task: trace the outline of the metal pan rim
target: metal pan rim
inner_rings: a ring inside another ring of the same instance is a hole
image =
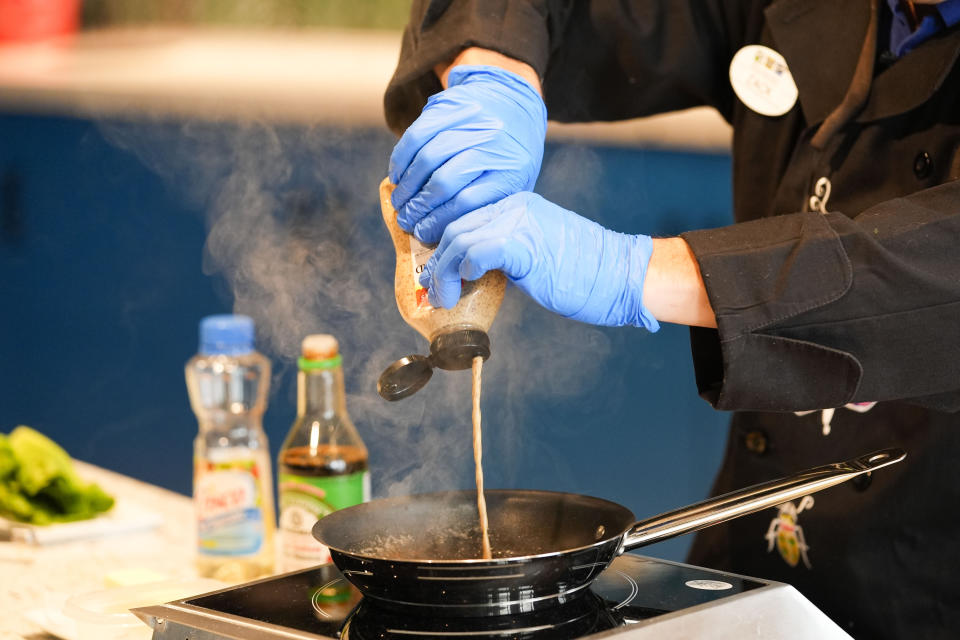
[[[555,498],[566,496],[577,499],[593,501],[598,504],[603,503],[622,510],[629,521],[623,529],[614,533],[609,533],[592,544],[535,554],[520,556],[499,557],[490,559],[474,558],[452,560],[448,559],[406,558],[400,559],[353,552],[334,545],[326,545],[330,550],[357,560],[381,563],[386,562],[407,565],[427,565],[435,567],[443,566],[486,565],[492,566],[517,564],[584,551],[609,544],[615,540],[621,540],[617,547],[618,551],[624,537],[636,521],[634,514],[623,505],[606,499],[583,494],[535,489],[486,489],[484,494],[537,494],[551,496]],[[434,498],[467,494],[475,495],[475,490],[464,490],[442,491],[383,498],[335,512],[319,520],[314,526],[314,532],[325,519],[334,517],[339,513],[373,504],[400,503],[420,498]]]
[[[626,532],[626,530],[617,534],[614,538],[608,537],[590,545],[586,545],[562,550],[523,556],[514,556],[488,559],[476,558],[453,560],[417,559],[399,559],[360,554],[347,551],[335,547],[327,546],[331,550],[357,560],[382,563],[387,562],[394,564],[415,565],[429,565],[435,567],[445,566],[458,567],[465,565],[480,564],[494,566],[499,565],[522,564],[536,560],[572,554],[609,544],[616,538],[622,539]]]

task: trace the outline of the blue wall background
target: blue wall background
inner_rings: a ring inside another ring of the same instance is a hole
[[[197,427],[187,401],[182,366],[196,349],[197,322],[203,315],[232,311],[236,281],[204,252],[224,182],[242,161],[229,141],[249,136],[251,129],[232,123],[135,122],[5,115],[0,116],[0,432],[27,423],[55,438],[75,457],[184,493],[190,493],[192,442]],[[627,505],[641,518],[704,498],[722,455],[727,419],[696,396],[685,327],[665,326],[655,336],[633,329],[600,329],[556,319],[511,290],[492,334],[494,354],[485,371],[485,468],[488,485],[554,489],[601,496]],[[353,282],[360,264],[369,290],[363,313],[320,300],[311,312],[312,330],[334,333],[341,341],[352,415],[370,450],[375,493],[471,485],[468,402],[445,402],[470,387],[453,374],[441,374],[407,406],[386,405],[375,396],[374,378],[391,359],[426,347],[401,321],[392,298],[393,253],[379,216],[376,185],[385,170],[393,138],[383,130],[262,126],[253,137],[267,135],[277,155],[253,153],[267,169],[281,156],[291,170],[260,185],[272,198],[276,227],[293,237],[302,229],[319,230],[325,243],[341,252],[331,271],[333,282]],[[730,164],[728,156],[550,143],[537,191],[616,230],[663,235],[730,222]],[[291,353],[265,346],[276,367],[265,426],[275,453],[294,417],[295,370]],[[681,560],[690,540],[682,538],[646,550],[652,555]],[[258,309],[264,323],[279,310]]]

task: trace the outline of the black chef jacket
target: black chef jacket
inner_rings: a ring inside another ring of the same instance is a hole
[[[909,451],[907,460],[863,480],[821,492],[793,518],[774,509],[706,530],[695,540],[690,562],[791,583],[851,634],[864,638],[954,637],[960,630],[960,429],[960,300],[960,28],[943,31],[900,60],[879,59],[866,105],[818,150],[809,140],[847,92],[869,24],[869,0],[685,1],[415,0],[397,69],[384,97],[388,123],[398,133],[417,117],[428,96],[442,89],[431,69],[468,45],[493,49],[529,63],[540,74],[550,118],[561,121],[619,120],[700,105],[714,106],[733,126],[734,226],[682,234],[697,258],[719,329],[691,329],[691,344],[699,393],[718,409],[735,410],[726,455],[713,491],[724,492],[804,468],[896,445]],[[799,101],[782,117],[761,116],[736,99],[727,70],[736,51],[749,44],[763,44],[783,54],[799,90]],[[807,561],[790,566],[766,534],[805,539]],[[819,412],[799,417],[792,412],[878,401],[864,414],[838,408],[829,435],[823,435]],[[829,181],[829,198],[816,184]]]

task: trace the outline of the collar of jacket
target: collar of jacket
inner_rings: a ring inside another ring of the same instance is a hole
[[[799,90],[799,100],[808,125],[820,123],[842,101],[852,78],[869,20],[869,0],[776,0],[764,11],[777,49],[784,56]],[[867,103],[854,120],[866,122],[904,113],[926,102],[940,86],[960,55],[960,27],[955,26],[927,41],[875,77]]]

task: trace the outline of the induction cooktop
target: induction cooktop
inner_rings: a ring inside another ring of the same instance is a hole
[[[155,607],[133,610],[154,628],[154,640],[208,640],[220,638],[306,640],[337,639],[348,640],[430,638],[536,638],[569,639],[626,634],[657,621],[716,606],[780,584],[627,553],[614,560],[583,595],[554,608],[511,615],[478,618],[419,615],[381,608],[374,599],[363,598],[331,564],[273,577]]]

